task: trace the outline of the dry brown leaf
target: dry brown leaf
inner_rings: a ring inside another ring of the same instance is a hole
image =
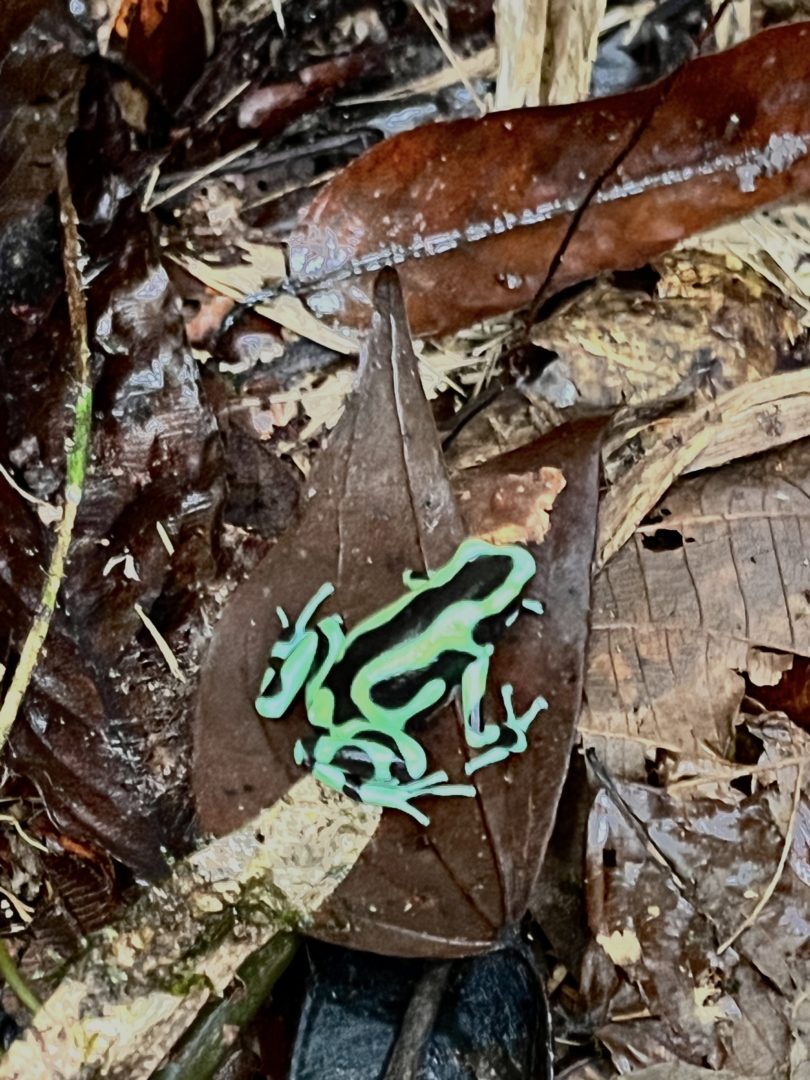
[[[629,818],[606,788],[599,791],[590,817],[588,847],[588,919],[597,939],[588,961],[606,973],[603,951],[622,972],[622,980],[591,980],[585,985],[590,1007],[608,1015],[608,1020],[597,1032],[619,1066],[629,1053],[637,1065],[666,1060],[678,1076],[676,1063],[723,1064],[747,1077],[784,1076],[789,1054],[799,1061],[804,1021],[798,1018],[807,981],[805,894],[810,873],[805,830],[809,819],[805,775],[810,739],[785,720],[765,717],[748,723],[749,734],[764,747],[758,766],[752,766],[750,795],[731,803],[702,789],[690,788],[681,796],[636,784],[620,784],[619,795],[634,816]],[[646,1008],[631,1009],[633,996]]]
[[[653,296],[641,291],[620,290],[609,281],[601,282],[534,330],[533,341],[557,356],[527,388],[533,397],[540,397],[559,408],[574,404],[607,409],[623,405],[637,406],[688,397],[695,388],[709,381],[717,392],[774,373],[786,345],[800,335],[800,325],[780,293],[752,271],[732,272],[721,259],[691,253],[663,257],[656,267],[661,276]]]
[[[644,427],[624,431],[614,442],[612,453],[619,462],[608,460],[606,472],[613,482],[600,507],[600,524],[597,548],[597,566],[603,565],[625,545],[638,525],[680,475],[717,467],[730,461],[787,444],[810,435],[810,370],[805,368],[743,385],[710,401],[696,400],[681,412],[655,420]]]
[[[744,691],[743,677],[752,648],[803,656],[810,656],[810,560],[807,553],[810,524],[810,442],[806,439],[780,451],[682,482],[659,506],[652,521],[637,528],[632,539],[596,578],[583,727],[607,737],[603,751],[609,766],[618,776],[644,776],[644,756],[654,756],[649,743],[679,746],[690,755],[705,756],[706,746],[722,753],[730,741],[734,719]]]

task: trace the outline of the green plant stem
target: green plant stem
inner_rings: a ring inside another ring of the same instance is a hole
[[[300,938],[293,933],[279,932],[242,964],[237,974],[240,984],[228,996],[212,1005],[200,1015],[167,1065],[152,1074],[151,1080],[210,1080],[228,1052],[230,1042],[225,1037],[225,1028],[241,1028],[250,1022],[297,951]]]
[[[56,529],[56,535],[37,609],[25,640],[8,690],[0,708],[0,751],[5,745],[36,666],[40,651],[47,636],[64,574],[79,504],[84,490],[92,415],[92,393],[86,310],[79,267],[80,249],[77,214],[71,196],[64,158],[59,156],[55,162],[63,237],[63,261],[71,329],[71,345],[76,391],[73,431],[66,450],[66,478],[63,515]]]
[[[33,1014],[37,1012],[42,1005],[18,970],[8,951],[5,941],[0,937],[0,973],[6,984],[12,991],[23,1006]]]

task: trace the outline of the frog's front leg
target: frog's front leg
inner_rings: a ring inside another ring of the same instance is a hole
[[[263,718],[279,719],[284,714],[313,671],[318,652],[318,630],[322,632],[327,644],[327,654],[315,675],[320,679],[333,662],[342,647],[344,640],[340,616],[333,614],[320,622],[317,630],[308,625],[321,603],[335,591],[331,583],[325,583],[306,605],[293,626],[281,608],[276,610],[284,632],[271,651],[268,665],[263,676],[259,694],[254,707]]]
[[[524,752],[528,745],[526,732],[538,713],[547,709],[549,705],[543,696],[537,696],[527,710],[519,716],[515,714],[513,704],[513,688],[511,684],[504,684],[501,689],[502,697],[507,716],[505,723],[498,728],[497,743],[465,764],[465,771],[468,776],[482,768],[506,758],[511,754]]]
[[[490,645],[475,659],[464,668],[461,680],[461,701],[466,743],[471,747],[476,749],[493,744],[499,737],[500,727],[496,724],[482,724],[481,708],[486,688],[489,668],[489,661],[494,647]]]
[[[255,701],[255,707],[260,716],[269,719],[278,719],[284,715],[303,686],[310,672],[317,651],[318,641],[316,630],[308,630],[289,651],[283,660],[277,655],[271,654],[270,662],[263,676],[259,694]]]

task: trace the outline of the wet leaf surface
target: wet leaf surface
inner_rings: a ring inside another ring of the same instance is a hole
[[[586,629],[596,503],[600,422],[585,424],[457,478],[455,496],[442,463],[434,424],[420,387],[394,280],[385,276],[377,287],[378,312],[353,399],[309,478],[309,495],[300,519],[232,597],[218,625],[203,671],[197,708],[194,776],[198,809],[204,831],[224,833],[282,794],[297,775],[291,747],[309,728],[301,706],[281,722],[261,724],[252,705],[278,626],[275,607],[296,613],[326,580],[336,584],[336,594],[322,609],[340,611],[349,626],[400,593],[402,569],[442,565],[466,532],[494,531],[495,519],[533,541],[539,568],[531,593],[542,599],[548,613],[536,624],[520,625],[500,643],[493,662],[491,684],[515,683],[517,711],[542,691],[551,707],[535,725],[529,751],[478,775],[479,800],[433,799],[429,808],[432,823],[426,830],[402,813],[388,812],[358,865],[319,915],[314,934],[380,951],[408,955],[457,955],[487,947],[503,926],[523,916],[539,868],[568,761],[579,698]],[[428,755],[454,776],[467,753],[453,705],[436,715],[424,737]],[[553,503],[551,531],[543,538],[546,511]],[[484,707],[498,709],[493,694]]]
[[[348,166],[318,193],[289,245],[293,287],[305,289],[315,313],[349,325],[366,324],[370,311],[367,288],[370,273],[384,265],[398,265],[414,334],[445,332],[530,302],[552,269],[554,291],[608,269],[637,267],[691,233],[810,187],[810,53],[806,23],[772,29],[725,53],[695,60],[658,84],[620,96],[546,109],[525,109],[442,125],[428,125],[387,141]],[[587,204],[559,266],[553,263],[576,212]]]
[[[91,346],[96,377],[92,461],[58,612],[11,741],[9,764],[36,782],[51,815],[81,838],[94,839],[141,874],[155,874],[165,865],[163,852],[187,843],[189,812],[185,786],[183,701],[190,687],[176,683],[134,608],[140,604],[190,669],[201,631],[197,592],[206,575],[214,573],[210,533],[222,495],[213,418],[199,396],[196,370],[185,342],[179,305],[158,259],[155,243],[123,176],[129,147],[112,97],[102,79],[85,91],[82,131],[72,160],[79,203],[92,223],[87,233]],[[0,456],[15,465],[17,480],[42,499],[52,499],[61,489],[72,380],[66,304],[61,300],[30,337],[5,355],[2,396],[5,415]],[[37,599],[50,538],[33,509],[4,481],[3,602],[6,653],[13,662]],[[156,528],[159,521],[173,541],[174,553],[170,556]],[[106,168],[83,171],[107,153]]]
[[[498,1076],[499,1080],[544,1079],[551,1076],[548,1061],[549,1035],[542,980],[529,950],[519,943],[487,956],[441,964],[383,958],[322,945],[310,946],[308,985],[289,1080],[318,1080],[326,1076],[345,1076],[357,1080],[464,1080],[468,1077]]]
[[[639,824],[633,827],[604,789],[598,793],[589,823],[587,864],[589,920],[594,936],[591,972],[606,960],[616,965],[616,982],[593,980],[590,1005],[605,1017],[597,1033],[620,1069],[673,1061],[730,1069],[748,1077],[783,1075],[793,1049],[804,1040],[798,1010],[807,977],[807,884],[809,878],[806,801],[797,802],[795,754],[806,754],[806,740],[792,738],[788,723],[764,721],[753,727],[765,748],[761,763],[783,765],[746,796],[728,785],[718,791],[692,789],[676,796],[639,785],[620,785],[619,792]],[[768,900],[750,926],[725,949],[725,943],[743,925],[763,896]],[[771,896],[769,892],[786,843],[790,854]]]
[[[83,55],[90,50],[91,43],[83,35],[81,29],[58,0],[9,0],[0,14],[0,49],[2,53],[0,115],[0,229],[25,228],[24,215],[41,212],[52,189],[52,159],[54,151],[64,144],[76,121],[78,92],[84,80]],[[18,262],[7,269],[17,271],[24,263]]]

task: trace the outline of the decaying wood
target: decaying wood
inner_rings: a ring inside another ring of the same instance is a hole
[[[348,873],[378,826],[380,809],[352,802],[306,775],[283,798],[239,830],[214,841],[177,865],[170,878],[146,891],[121,922],[94,935],[86,952],[70,968],[22,1038],[15,1041],[0,1063],[0,1080],[86,1080],[103,1077],[137,1080],[149,1076],[211,998],[226,991],[241,964],[280,930],[304,926]]]
[[[495,97],[495,108],[505,109],[544,104],[566,104],[587,98],[600,23],[606,7],[606,0],[498,0],[496,7],[496,33],[499,63]]]

